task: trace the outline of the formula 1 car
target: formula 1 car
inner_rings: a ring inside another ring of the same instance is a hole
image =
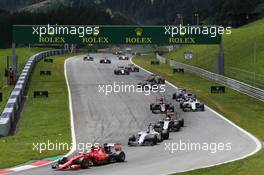
[[[181,129],[180,128],[184,126],[184,119],[182,118],[177,117],[175,112],[170,112],[165,115],[167,115],[166,118],[162,119],[159,120],[154,126],[154,130],[158,132],[164,131],[173,132],[177,132]]]
[[[52,169],[61,170],[65,170],[86,169],[90,166],[95,165],[100,165],[109,163],[120,162],[124,162],[125,160],[125,154],[122,150],[120,144],[108,143],[107,143],[102,146],[92,147],[89,153],[81,153],[76,155],[71,158],[63,157],[64,158],[58,160],[57,164],[53,165],[52,164]]]
[[[189,100],[184,102],[180,104],[180,106],[184,112],[191,111],[204,111],[204,104],[197,100],[198,99],[192,98],[190,99]]]
[[[114,74],[117,75],[129,75],[130,73],[130,71],[125,68],[126,67],[120,66],[118,68],[114,70]]]
[[[101,64],[111,64],[111,60],[106,58],[102,59],[100,61]]]
[[[165,79],[158,75],[153,74],[151,75],[148,77],[147,77],[146,81],[151,82],[157,84],[165,84]]]
[[[117,58],[120,60],[129,60],[129,57],[124,55],[122,55]]]
[[[180,102],[180,108],[182,108],[183,104],[189,101],[195,101],[196,100],[196,96],[194,94],[190,93],[186,93],[188,92],[184,93],[183,93],[176,98],[176,101],[179,102]]]
[[[122,151],[121,144],[113,143],[106,143],[102,146],[97,147],[99,148],[94,148],[94,150],[90,150],[92,151],[88,154],[91,156],[91,161],[93,165],[98,165],[110,163],[120,162],[124,162],[126,157],[125,153]]]
[[[163,140],[168,140],[169,138],[169,132],[171,131],[169,127],[169,122],[168,124],[165,120],[167,119],[160,119],[158,122],[154,123],[153,127],[156,132],[161,133],[162,133],[163,137]],[[177,123],[178,125],[175,124],[175,126],[173,125],[176,129],[178,126],[180,130],[180,126],[179,123]]]
[[[166,138],[167,132],[156,132],[154,129],[153,125],[150,123],[148,126],[146,131],[141,131],[139,132],[135,135],[130,136],[128,141],[128,145],[131,146],[152,146],[157,144],[157,142],[161,142]]]
[[[127,70],[131,72],[139,72],[139,68],[137,67],[133,64],[129,64],[128,67],[126,67]]]
[[[160,119],[156,124],[155,122],[154,129],[156,132],[167,131],[168,133],[171,132],[175,132],[179,131],[181,127],[180,126],[179,121],[175,121],[168,117],[167,117],[163,119]]]
[[[178,88],[176,92],[172,94],[172,99],[177,100],[175,101],[180,101],[180,97],[181,99],[185,93],[187,93],[186,89],[182,88]]]
[[[89,56],[84,56],[83,59],[83,61],[94,61],[94,58],[88,55]]]
[[[196,95],[195,95],[191,93],[185,92],[180,93],[177,97],[176,95],[176,101],[181,103],[180,104],[180,105],[184,102],[186,102],[190,100],[191,99],[196,99]]]
[[[78,154],[74,156],[71,158],[63,157],[63,158],[58,160],[57,164],[53,165],[52,164],[52,169],[61,170],[68,170],[73,169],[71,170],[78,169],[87,169],[90,165],[90,159],[91,159],[89,155],[85,153],[81,153],[83,154]]]
[[[164,126],[164,122],[163,124],[159,122],[158,122],[156,123],[155,123],[153,127],[155,131],[161,134],[163,138],[163,140],[168,140],[169,138],[169,132],[170,132],[169,128],[162,127]]]
[[[169,112],[166,114],[167,118],[169,118],[171,120],[178,121],[180,125],[180,127],[184,127],[184,119],[178,116],[177,116],[175,112]]]
[[[156,97],[156,103],[154,103],[150,104],[150,109],[152,112],[153,113],[161,113],[174,112],[174,106],[170,103],[166,103],[164,97]]]

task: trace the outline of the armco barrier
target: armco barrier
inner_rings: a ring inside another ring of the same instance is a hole
[[[46,57],[50,56],[63,54],[68,52],[65,50],[49,50],[51,51],[47,51],[41,52],[35,55],[30,57],[20,75],[12,92],[2,113],[0,117],[0,136],[6,136],[9,134],[11,129],[18,119],[19,113],[20,109],[21,111],[21,106],[23,102],[23,97],[25,94],[26,87],[28,83],[29,79],[30,76],[37,62]]]
[[[170,66],[173,68],[182,68],[186,71],[196,74],[200,76],[214,81],[218,83],[226,86],[238,91],[246,94],[253,97],[258,99],[262,101],[264,101],[264,90],[258,88],[236,80],[214,73],[210,72],[200,68],[189,65],[175,61],[176,60],[170,60]],[[162,56],[157,56],[160,57]]]
[[[166,63],[166,58],[163,57],[158,54],[156,54],[156,58],[162,63]]]

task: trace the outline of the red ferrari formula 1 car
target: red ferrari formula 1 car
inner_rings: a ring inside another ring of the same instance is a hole
[[[95,165],[100,165],[109,163],[120,162],[124,162],[125,160],[125,154],[122,150],[120,144],[115,144],[107,143],[102,146],[92,147],[90,152],[88,153],[84,153],[78,154],[74,156],[71,158],[64,157],[57,162],[57,164],[53,165],[52,168],[58,170],[69,170],[82,169],[86,169],[90,166]]]

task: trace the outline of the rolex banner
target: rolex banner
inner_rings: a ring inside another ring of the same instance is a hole
[[[224,34],[230,35],[231,31],[228,27],[226,28],[219,26],[181,26],[183,25],[175,26],[93,26],[82,26],[78,25],[74,26],[64,25],[38,25],[34,26],[26,25],[13,25],[13,42],[20,44],[90,44],[173,44],[219,44],[221,40],[221,36]]]

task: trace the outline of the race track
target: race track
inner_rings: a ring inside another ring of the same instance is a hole
[[[215,153],[211,153],[208,151],[176,151],[172,153],[165,151],[165,147],[164,142],[152,147],[127,147],[128,136],[144,128],[151,121],[157,121],[163,115],[152,114],[149,108],[150,103],[155,102],[155,94],[149,96],[139,93],[119,93],[106,95],[98,92],[98,85],[120,83],[136,84],[149,74],[142,70],[138,73],[132,73],[128,76],[118,76],[113,74],[113,70],[119,65],[127,65],[130,61],[119,61],[116,56],[109,54],[94,54],[95,62],[85,62],[82,60],[83,56],[78,56],[71,59],[67,62],[67,74],[71,91],[74,123],[77,143],[92,143],[97,142],[101,143],[110,142],[118,142],[123,144],[123,149],[126,153],[127,158],[126,162],[93,167],[85,170],[71,171],[57,171],[51,170],[50,165],[17,173],[23,175],[33,174],[40,175],[66,175],[70,174],[83,175],[114,175],[118,174],[135,175],[156,175],[188,170],[228,161],[234,159],[244,156],[254,151],[258,145],[247,135],[232,125],[216,115],[215,113],[207,109],[203,112],[190,112],[184,113],[178,109],[185,121],[185,127],[179,132],[170,134],[170,140],[166,141],[172,143],[182,141],[187,143],[191,142],[206,143],[231,143],[232,147],[231,151],[219,151]],[[112,58],[112,64],[99,64],[99,59],[106,56]],[[166,94],[170,94],[175,91],[174,87],[166,84]]]

